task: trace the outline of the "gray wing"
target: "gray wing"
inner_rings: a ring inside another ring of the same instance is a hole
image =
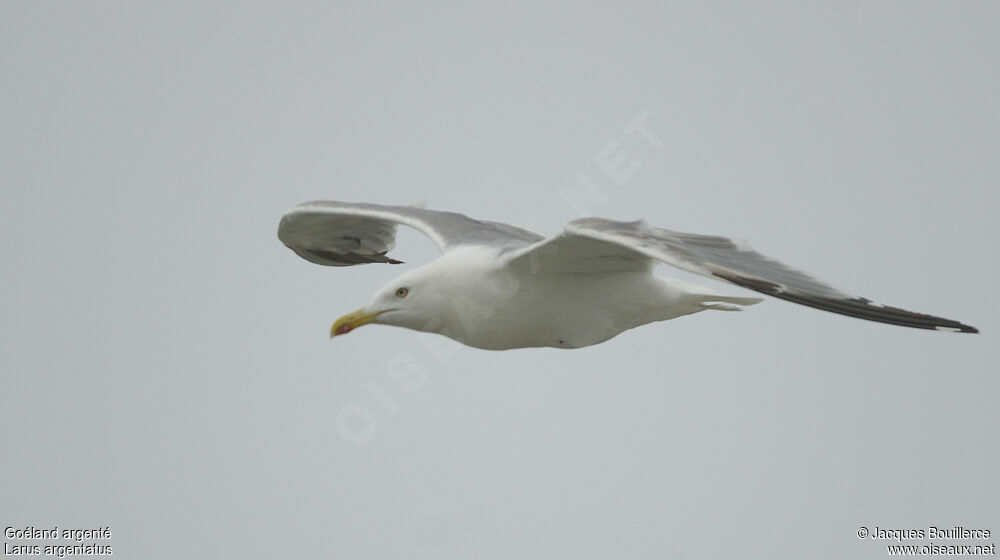
[[[978,329],[956,321],[881,305],[838,289],[819,279],[755,251],[743,241],[724,237],[684,233],[652,227],[643,222],[620,222],[596,218],[585,218],[570,222],[561,234],[514,253],[508,259],[510,265],[528,267],[531,271],[546,267],[552,273],[581,273],[605,270],[637,270],[650,267],[658,261],[698,274],[726,281],[762,293],[807,306],[867,320],[917,328],[976,333]]]
[[[397,225],[402,224],[412,227],[428,235],[443,252],[464,245],[479,245],[506,249],[525,246],[543,239],[541,235],[507,224],[475,220],[459,213],[437,211],[414,207],[328,201],[315,201],[301,204],[284,214],[278,228],[278,238],[300,256],[316,264],[332,266],[347,266],[371,263],[384,263],[397,264],[401,262],[388,256],[388,252],[394,247]]]

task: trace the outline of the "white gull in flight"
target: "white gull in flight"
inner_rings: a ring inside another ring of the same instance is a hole
[[[601,343],[633,327],[708,310],[734,311],[761,302],[762,298],[721,295],[703,286],[653,274],[654,265],[662,263],[796,303],[862,319],[922,329],[974,333],[978,329],[956,321],[882,305],[834,288],[821,280],[754,251],[745,242],[731,238],[684,233],[652,227],[643,222],[621,222],[598,218],[583,218],[569,222],[561,233],[547,238],[526,229],[502,223],[476,220],[461,214],[404,206],[318,201],[301,204],[283,215],[277,232],[280,240],[304,259],[321,265],[344,266],[372,263],[401,263],[386,254],[394,247],[397,224],[413,227],[429,236],[444,253],[438,259],[402,274],[377,292],[366,306],[335,321],[330,336],[345,334],[364,324],[377,323],[442,334],[470,346],[496,350],[529,347],[577,348]]]

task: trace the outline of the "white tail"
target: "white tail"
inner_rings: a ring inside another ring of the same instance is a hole
[[[744,306],[754,305],[763,301],[763,298],[753,297],[729,296],[710,294],[706,294],[701,297],[701,304],[705,309],[709,309],[723,311],[741,311]]]

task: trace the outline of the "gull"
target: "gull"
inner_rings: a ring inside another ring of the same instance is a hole
[[[708,310],[733,311],[761,302],[762,298],[720,294],[702,285],[654,274],[654,267],[661,263],[798,304],[871,321],[931,330],[976,333],[978,329],[956,321],[878,304],[835,288],[819,279],[757,252],[741,239],[685,233],[653,227],[643,221],[625,222],[599,218],[583,218],[570,221],[560,233],[547,238],[530,230],[503,223],[472,219],[462,214],[415,207],[327,201],[304,202],[282,216],[277,238],[301,257],[319,265],[346,266],[374,263],[401,264],[387,254],[393,248],[398,224],[411,227],[428,235],[443,253],[435,260],[406,272],[379,289],[364,307],[335,320],[329,336],[343,335],[371,322],[444,335],[469,346],[492,350],[534,347],[579,348],[601,343],[635,327]]]

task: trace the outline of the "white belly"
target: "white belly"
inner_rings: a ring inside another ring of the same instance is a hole
[[[685,283],[657,277],[647,272],[615,272],[602,274],[572,274],[531,277],[522,280],[508,293],[481,294],[483,297],[457,297],[453,303],[456,315],[449,323],[449,332],[442,333],[470,346],[486,349],[503,349],[531,347],[577,348],[603,342],[631,328],[651,322],[669,319],[703,309],[685,288]]]

